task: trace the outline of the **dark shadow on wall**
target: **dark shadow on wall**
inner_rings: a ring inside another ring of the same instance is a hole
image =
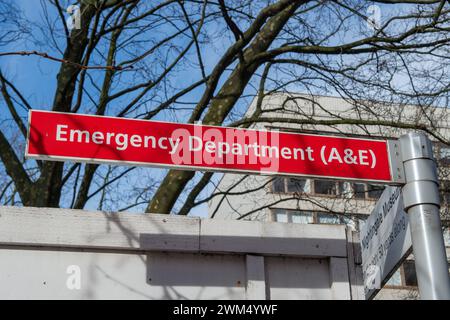
[[[176,250],[162,248],[161,235],[141,234],[141,249],[148,251],[146,264],[147,272],[147,281],[148,285],[163,286],[237,287],[241,286],[245,287],[247,279],[246,268],[246,254],[265,256],[265,263],[266,283],[273,288],[299,288],[322,289],[330,288],[330,281],[329,258],[332,254],[326,255],[334,248],[346,245],[346,239],[284,238],[267,237],[217,236],[202,236],[198,248],[192,248],[191,252],[176,252]],[[167,247],[175,247],[180,243],[193,242],[195,237],[184,235],[171,235],[166,243]],[[349,282],[348,277],[332,280],[338,282]]]

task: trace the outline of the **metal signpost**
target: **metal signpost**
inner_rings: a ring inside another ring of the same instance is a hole
[[[422,299],[450,299],[450,283],[445,249],[440,223],[438,181],[430,142],[425,135],[414,133],[403,136],[398,140],[378,140],[243,129],[130,119],[32,110],[29,115],[29,130],[27,140],[26,157],[47,160],[139,165],[195,170],[228,171],[255,174],[276,174],[280,175],[339,179],[349,181],[361,181],[402,187],[401,196],[398,189],[392,188],[385,192],[363,231],[363,258],[366,272],[376,282],[377,276],[381,284],[404,257],[409,247],[406,220],[402,209],[401,197],[408,215],[420,294]],[[372,297],[374,292],[370,287],[365,292]],[[369,236],[372,231],[376,236]]]
[[[425,135],[417,133],[410,133],[400,137],[401,148],[404,165],[406,181],[402,191],[405,208],[409,217],[417,278],[421,299],[443,299],[450,300],[450,282],[448,265],[442,231],[439,213],[440,203],[436,165],[433,154],[431,141]]]
[[[433,155],[431,142],[425,135],[418,133],[410,133],[400,137],[397,149],[401,156],[404,169],[405,184],[400,188],[387,187],[361,231],[361,240],[364,282],[364,291],[367,299],[373,298],[376,293],[389,278],[393,272],[407,257],[412,243],[418,285],[421,299],[450,299],[450,281],[446,254],[439,214],[440,205],[436,165]],[[405,224],[404,216],[408,219],[409,223]]]

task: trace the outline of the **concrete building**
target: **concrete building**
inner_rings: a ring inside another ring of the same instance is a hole
[[[436,137],[430,136],[434,144],[435,156],[438,162],[442,193],[442,213],[445,239],[447,248],[447,257],[450,257],[450,217],[449,213],[450,195],[450,147],[438,140],[450,140],[450,110],[445,107],[423,107],[415,105],[394,105],[380,102],[364,101],[348,101],[337,97],[314,96],[297,94],[275,93],[265,97],[259,107],[256,99],[252,102],[246,114],[249,118],[258,107],[263,117],[272,121],[258,123],[251,128],[309,133],[335,135],[355,137],[390,138],[394,139],[413,129],[402,126],[394,127],[386,124],[401,123],[413,126],[422,125],[436,133]],[[383,190],[383,185],[327,180],[294,178],[274,176],[248,176],[226,173],[217,186],[217,195],[209,203],[209,216],[218,219],[241,219],[306,224],[343,224],[357,231],[371,212]],[[411,255],[396,272],[376,298],[399,299],[417,298],[417,285],[413,259]],[[359,120],[370,120],[372,125],[362,124]]]

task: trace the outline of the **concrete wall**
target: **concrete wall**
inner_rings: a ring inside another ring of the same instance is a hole
[[[333,225],[302,225],[245,221],[225,221],[163,215],[115,214],[74,210],[37,208],[0,207],[0,299],[352,299],[362,299],[360,272],[354,261],[354,248],[345,226]]]

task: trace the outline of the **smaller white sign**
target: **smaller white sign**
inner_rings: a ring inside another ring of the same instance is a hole
[[[364,291],[366,299],[371,299],[385,283],[397,268],[411,252],[412,245],[408,217],[404,209],[403,200],[400,187],[387,187],[384,191],[371,214],[361,229],[362,268],[364,279]]]

